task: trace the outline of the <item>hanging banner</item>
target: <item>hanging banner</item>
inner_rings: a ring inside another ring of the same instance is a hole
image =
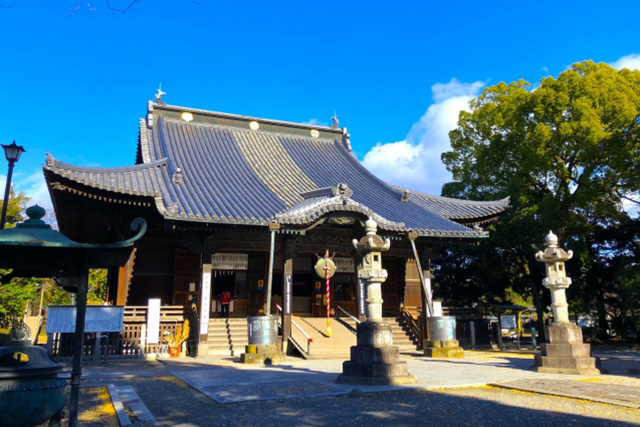
[[[341,273],[355,273],[355,264],[353,258],[339,257],[334,257],[333,260],[335,264],[336,268],[336,272]]]
[[[208,334],[209,319],[210,305],[211,283],[211,272],[203,272],[202,279],[202,288],[201,292],[202,298],[200,311],[200,334],[204,335]]]
[[[248,254],[221,253],[217,253],[212,255],[212,270],[248,270]]]

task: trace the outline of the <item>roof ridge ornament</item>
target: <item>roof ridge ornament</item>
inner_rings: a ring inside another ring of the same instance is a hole
[[[167,214],[172,217],[173,217],[177,216],[179,212],[178,205],[178,204],[174,202],[167,211]]]
[[[349,188],[348,184],[344,183],[339,183],[336,187],[332,188],[332,192],[335,197],[339,197],[343,200],[349,199],[353,194],[353,190]]]
[[[161,83],[160,83],[155,96],[155,101],[158,105],[165,106],[166,106],[166,103],[162,100],[162,96],[167,94],[165,93],[167,92],[162,91],[161,87]]]
[[[353,152],[352,149],[350,141],[350,136],[347,131],[347,129],[348,128],[344,127],[341,129],[343,130],[342,141],[343,146],[351,153]]]
[[[183,182],[183,177],[182,173],[181,168],[177,168],[175,173],[173,174],[172,178],[172,182],[177,185],[182,184]]]
[[[335,111],[334,110],[334,114],[331,118],[333,122],[331,126],[329,126],[333,129],[338,129],[339,127],[339,122],[338,117]]]

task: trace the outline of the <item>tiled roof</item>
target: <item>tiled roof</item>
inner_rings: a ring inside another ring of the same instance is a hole
[[[381,228],[391,230],[416,230],[422,235],[478,238],[485,236],[484,232],[464,226],[429,208],[416,195],[407,202],[401,200],[402,192],[391,187],[374,176],[362,166],[352,153],[346,129],[342,129],[261,119],[150,103],[147,117],[141,121],[137,166],[111,169],[76,167],[52,160],[44,169],[85,185],[95,186],[108,191],[145,195],[161,195],[157,202],[158,211],[168,219],[186,221],[263,225],[274,219],[284,224],[300,225],[314,221],[325,213],[335,211],[356,212],[373,216]],[[448,214],[455,213],[456,205],[450,202]],[[460,203],[467,211],[472,209],[464,203]],[[346,184],[341,190],[337,184]]]
[[[161,195],[162,189],[161,183],[163,175],[167,175],[167,158],[148,163],[126,167],[110,168],[101,168],[81,167],[65,163],[55,159],[48,153],[44,169],[60,176],[90,187],[122,194],[153,197]]]
[[[505,211],[509,206],[509,198],[493,201],[477,201],[456,199],[428,194],[406,189],[402,187],[391,184],[389,185],[403,194],[407,190],[409,199],[423,207],[446,218],[457,220],[470,220],[496,216]]]

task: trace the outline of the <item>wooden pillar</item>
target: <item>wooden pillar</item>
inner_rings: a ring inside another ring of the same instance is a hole
[[[292,290],[293,268],[293,257],[286,259],[284,263],[283,279],[282,322],[282,351],[286,353],[287,350],[288,340],[291,335],[292,309]]]

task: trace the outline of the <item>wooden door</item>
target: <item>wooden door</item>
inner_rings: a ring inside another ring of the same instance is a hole
[[[201,271],[201,254],[181,249],[176,249],[174,261],[174,281],[173,304],[186,306],[192,295],[198,295],[200,290]]]

